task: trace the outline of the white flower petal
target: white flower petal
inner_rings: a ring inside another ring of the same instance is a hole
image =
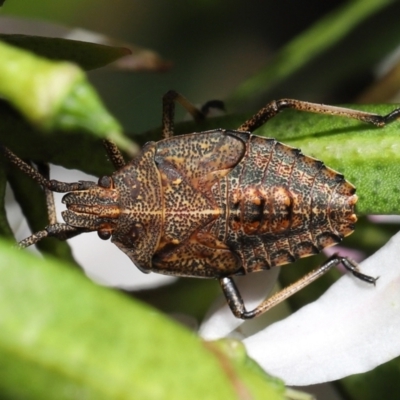
[[[304,307],[289,317],[244,340],[248,353],[268,372],[283,379],[289,385],[309,385],[338,379],[353,374],[365,372],[400,355],[400,233],[391,239],[389,243],[361,264],[361,272],[374,276],[381,276],[375,287],[356,279],[349,274],[343,277],[315,302]]]

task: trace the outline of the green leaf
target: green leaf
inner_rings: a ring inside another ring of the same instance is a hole
[[[56,62],[41,58],[31,53],[0,42],[0,95],[13,105],[30,123],[44,131],[50,132],[58,129],[65,130],[82,129],[101,138],[107,138],[114,141],[123,149],[132,154],[136,153],[137,149],[135,145],[123,136],[121,126],[106,110],[94,89],[88,82],[82,70],[73,64],[65,62]]]
[[[0,388],[3,399],[136,399],[183,399],[194,398],[205,399],[244,398],[241,394],[246,393],[256,399],[263,399],[262,393],[271,393],[270,399],[283,399],[283,385],[250,367],[243,350],[239,351],[240,360],[234,363],[227,357],[216,356],[215,351],[210,351],[197,336],[148,307],[133,301],[124,295],[94,284],[76,270],[67,268],[48,259],[40,259],[26,252],[13,249],[7,242],[0,242],[1,261],[0,270]]]
[[[58,38],[37,36],[33,36],[17,34],[0,34],[0,40],[12,45],[32,52],[39,56],[58,61],[62,60],[72,62],[78,65],[85,70],[90,70],[102,67],[115,61],[120,58],[131,54],[131,51],[127,48],[87,42]]]
[[[252,393],[256,398],[272,400],[281,398],[285,391],[282,380],[268,376],[256,362],[248,357],[244,346],[242,342],[230,339],[219,339],[221,340],[206,343],[206,345],[218,358],[225,367],[226,372],[231,376],[240,398],[246,399],[252,397],[245,385],[259,389]],[[257,382],[259,379],[268,380],[268,385],[261,386]],[[236,378],[240,376],[240,380]]]
[[[10,105],[3,101],[0,101],[0,119],[2,122],[0,125],[0,142],[14,151],[19,157],[41,162],[47,162],[61,165],[71,169],[80,169],[88,173],[100,175],[112,173],[112,167],[106,158],[104,148],[98,137],[82,130],[67,131],[55,130],[49,133],[45,133],[33,127],[16,112]]]

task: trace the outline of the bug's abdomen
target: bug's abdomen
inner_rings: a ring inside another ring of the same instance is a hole
[[[250,272],[292,262],[299,258],[318,253],[325,247],[333,245],[352,232],[356,221],[354,206],[357,200],[354,187],[344,179],[342,175],[325,166],[322,162],[303,155],[299,150],[282,144],[275,140],[249,135],[246,154],[236,167],[213,187],[214,198],[218,199],[221,208],[226,210],[225,221],[219,219],[211,229],[218,239],[226,243],[241,259],[245,272]]]

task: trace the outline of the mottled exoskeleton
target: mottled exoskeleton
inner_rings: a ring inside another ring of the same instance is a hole
[[[341,108],[287,99],[271,102],[236,130],[221,129],[178,136],[173,136],[174,101],[179,101],[196,119],[203,118],[203,113],[195,108],[181,96],[171,91],[164,98],[163,126],[164,140],[146,144],[139,155],[126,164],[117,148],[110,142],[105,143],[110,158],[117,170],[112,175],[100,178],[97,184],[93,182],[66,183],[48,180],[3,147],[3,152],[12,162],[50,191],[69,192],[62,199],[68,209],[62,213],[65,224],[54,223],[19,243],[22,248],[37,242],[47,235],[64,239],[87,231],[97,231],[101,239],[110,238],[132,261],[142,272],[156,272],[170,275],[218,279],[233,313],[239,318],[251,318],[262,313],[319,277],[333,266],[341,263],[357,277],[370,283],[375,283],[376,279],[360,273],[356,264],[348,258],[335,256],[297,282],[263,302],[253,310],[247,311],[231,276],[251,273],[294,262],[299,258],[316,254],[326,247],[336,244],[352,232],[357,219],[353,209],[357,200],[354,188],[342,175],[327,167],[320,161],[302,154],[299,150],[283,144],[274,139],[255,136],[250,133],[285,108],[352,118],[380,126],[399,118],[400,108],[385,116]]]

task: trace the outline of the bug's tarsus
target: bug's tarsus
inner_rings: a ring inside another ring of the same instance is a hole
[[[378,277],[373,277],[364,274],[359,271],[359,267],[358,264],[354,261],[346,257],[341,257],[336,255],[336,256],[340,261],[340,263],[356,277],[361,280],[371,284],[376,285],[376,281],[380,278]]]
[[[246,319],[251,319],[260,315],[269,310],[314,281],[323,275],[331,269],[341,263],[356,277],[365,282],[375,285],[377,278],[366,275],[359,272],[358,264],[346,257],[342,257],[335,254],[331,257],[322,265],[308,273],[297,281],[268,298],[255,308],[248,311],[245,306],[242,296],[232,277],[225,277],[218,280],[225,296],[228,304],[232,312],[237,318]]]
[[[390,113],[383,117],[383,121],[384,123],[383,125],[387,124],[399,119],[400,117],[400,108],[399,108],[397,109],[396,109]]]

